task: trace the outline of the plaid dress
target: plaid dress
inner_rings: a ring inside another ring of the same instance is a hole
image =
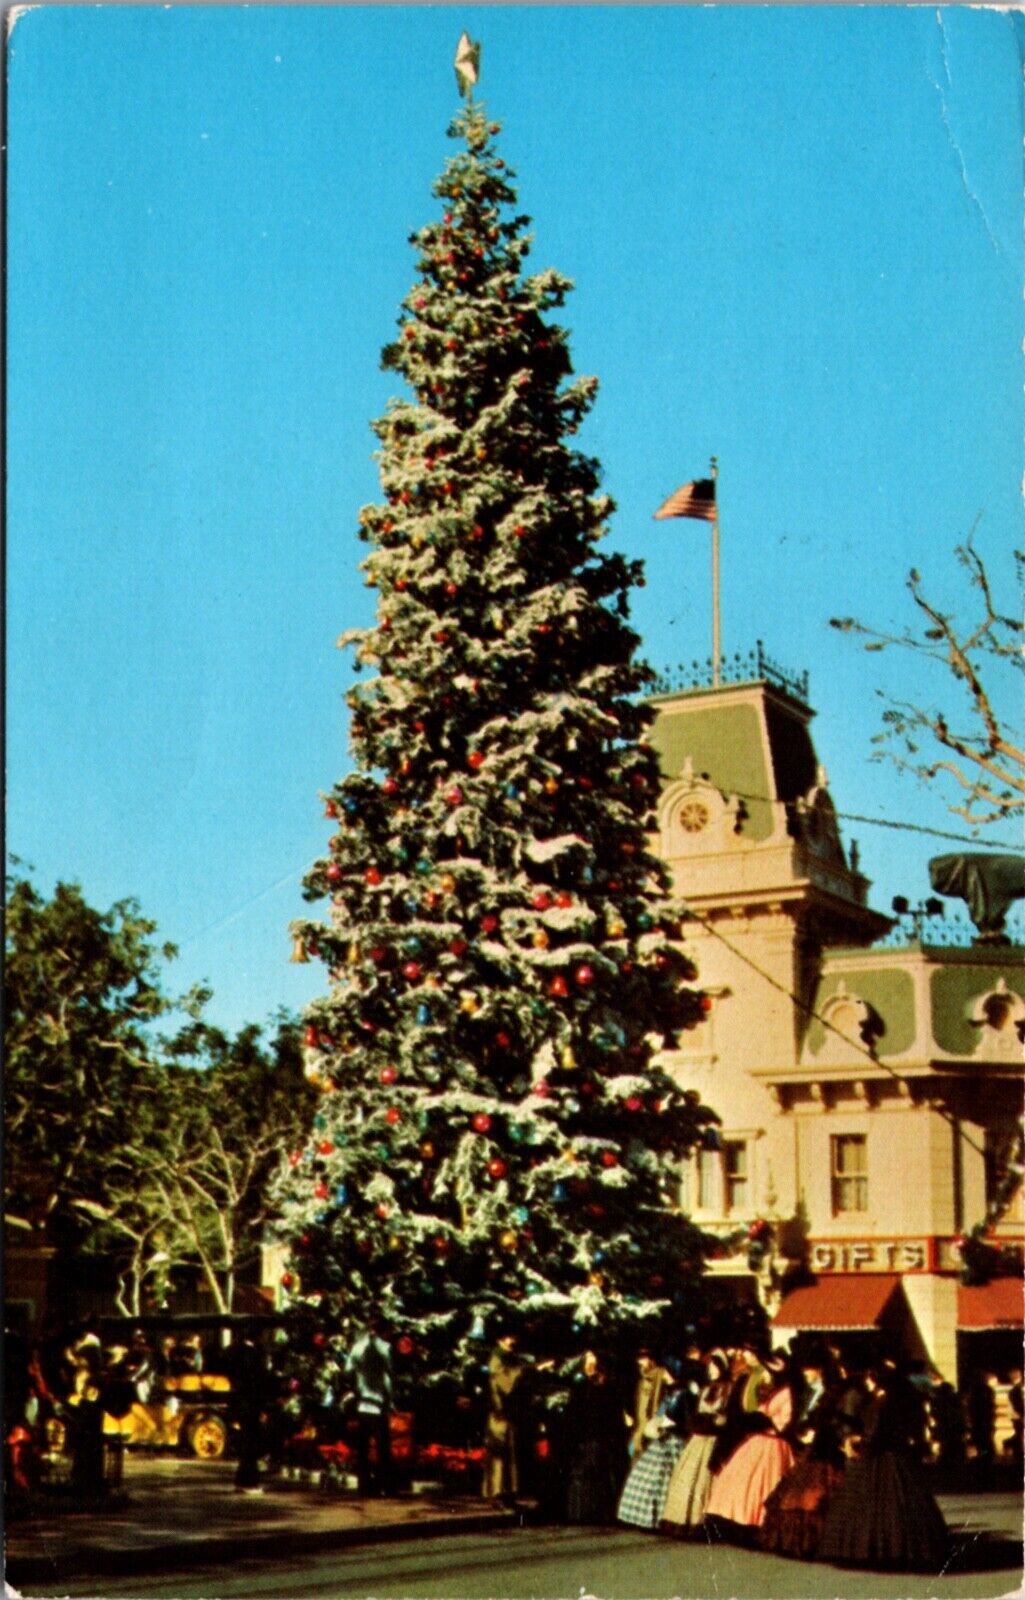
[[[684,1441],[672,1430],[649,1444],[634,1462],[624,1485],[617,1510],[617,1518],[619,1522],[651,1529],[658,1527],[674,1468],[684,1448]]]

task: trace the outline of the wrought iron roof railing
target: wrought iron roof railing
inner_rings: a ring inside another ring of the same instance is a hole
[[[875,943],[874,948],[891,949],[917,945],[945,948],[969,948],[978,940],[978,931],[970,920],[962,917],[926,916],[912,914],[901,917],[890,931]],[[1003,932],[1012,946],[1025,945],[1025,914],[1017,912],[1008,915]]]
[[[719,681],[723,684],[736,684],[764,680],[772,683],[803,703],[807,703],[809,695],[809,673],[791,673],[765,651],[762,641],[757,640],[754,649],[720,657]],[[711,656],[688,663],[682,662],[658,672],[653,685],[653,693],[664,694],[695,688],[713,687],[713,665]]]

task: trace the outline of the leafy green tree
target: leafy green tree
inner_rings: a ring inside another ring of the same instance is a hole
[[[118,1277],[117,1302],[127,1314],[139,1314],[150,1298],[165,1302],[183,1268],[201,1273],[219,1310],[231,1310],[238,1277],[257,1261],[268,1213],[267,1182],[281,1155],[308,1129],[314,1093],[304,1076],[299,1025],[283,1011],[273,1019],[269,1038],[254,1024],[228,1036],[204,1020],[205,989],[172,998],[162,987],[163,967],[176,954],[173,945],[155,943],[156,928],[129,899],[102,913],[87,904],[79,887],[61,883],[48,900],[25,877],[10,876],[7,883],[5,999],[6,1069],[5,1213],[8,1220],[44,1230],[48,1244],[112,1261]]]
[[[316,1094],[304,1077],[298,1023],[280,1012],[268,1043],[260,1026],[248,1025],[232,1036],[201,1023],[175,1042],[178,1059],[159,1067],[150,1087],[159,1110],[160,1134],[130,1138],[110,1158],[101,1199],[85,1208],[98,1223],[98,1239],[122,1261],[120,1300],[124,1310],[136,1314],[143,1306],[146,1289],[166,1302],[175,1269],[197,1269],[218,1311],[232,1311],[239,1279],[258,1263],[269,1214],[268,1181],[278,1165],[282,1151],[307,1135]]]
[[[147,1121],[147,1094],[153,1062],[153,1025],[179,1004],[195,1010],[205,997],[198,992],[176,1002],[162,989],[162,968],[176,954],[172,944],[157,945],[155,924],[143,917],[135,900],[124,899],[102,913],[88,904],[76,884],[59,883],[49,900],[25,877],[8,875],[5,935],[5,1213],[34,1225],[45,1224],[52,1238],[77,1237],[80,1231],[76,1201],[96,1198],[112,1155],[124,1149]]]
[[[642,692],[651,679],[626,616],[641,564],[597,550],[613,503],[599,491],[599,464],[568,443],[593,403],[595,380],[572,377],[566,330],[553,319],[571,284],[553,270],[523,275],[530,241],[484,108],[471,104],[449,130],[461,145],[435,186],[441,214],[412,237],[419,273],[382,361],[411,387],[376,423],[384,500],[360,511],[366,580],[380,595],[376,625],[343,636],[374,675],[349,695],[355,768],[325,798],[337,831],[305,882],[309,899],[331,898],[328,919],[301,922],[295,933],[328,966],[331,990],[307,1010],[307,1069],[324,1093],[311,1141],[295,1149],[281,1185],[282,1233],[292,1247],[283,1287],[300,1312],[385,1313],[394,1326],[408,1388],[478,1356],[475,1342],[490,1317],[529,1329],[551,1350],[587,1329],[615,1337],[689,1305],[702,1259],[702,1237],[677,1207],[678,1163],[711,1118],[660,1066],[657,1053],[702,1015],[666,870],[648,845],[661,783]],[[306,1377],[322,1392],[336,1382],[335,1353],[322,1336],[311,1345]]]

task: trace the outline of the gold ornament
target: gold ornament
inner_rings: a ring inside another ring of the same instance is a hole
[[[503,1249],[511,1251],[516,1249],[518,1244],[518,1236],[513,1230],[506,1230],[500,1237],[500,1244]]]
[[[561,1055],[561,1066],[566,1070],[574,1069],[577,1065],[577,1061],[571,1046],[568,1045],[563,1048]]]
[[[358,964],[361,959],[361,952],[359,943],[354,941],[349,946],[347,959],[350,965]]]
[[[559,788],[558,780],[553,777],[550,777],[545,780],[544,787],[546,793],[553,794],[557,792]]]
[[[303,937],[299,936],[294,939],[292,953],[290,959],[290,963],[308,963],[309,957]]]
[[[456,878],[451,874],[444,874],[440,880],[440,886],[443,892],[449,894],[454,893],[456,886]]]
[[[535,948],[542,949],[548,948],[550,941],[550,937],[545,929],[541,928],[534,932],[532,936],[532,942]]]
[[[610,938],[617,939],[623,937],[626,932],[625,924],[616,920],[608,922],[607,931]]]
[[[463,996],[460,1001],[460,1008],[464,1013],[473,1014],[477,1012],[480,1007],[480,1003],[476,996],[467,994]]]

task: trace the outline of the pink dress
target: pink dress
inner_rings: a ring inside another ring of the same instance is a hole
[[[794,1454],[788,1442],[779,1435],[789,1424],[792,1413],[792,1396],[789,1386],[783,1386],[757,1408],[771,1421],[772,1430],[753,1434],[743,1440],[712,1480],[706,1508],[706,1516],[716,1516],[747,1527],[760,1528],[765,1514],[765,1501],[794,1462]]]

